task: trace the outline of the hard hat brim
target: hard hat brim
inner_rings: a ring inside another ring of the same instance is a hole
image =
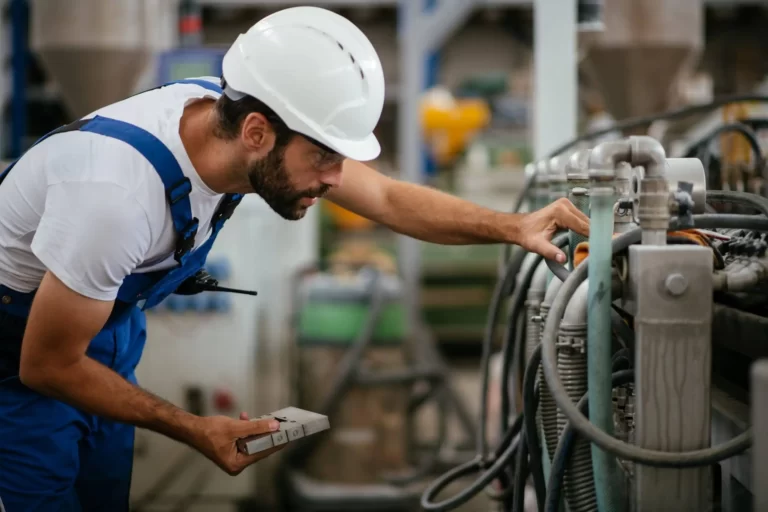
[[[375,135],[372,133],[361,140],[349,140],[326,135],[314,134],[315,138],[320,142],[326,145],[340,154],[349,159],[364,162],[376,159],[381,154],[381,147],[379,142]]]

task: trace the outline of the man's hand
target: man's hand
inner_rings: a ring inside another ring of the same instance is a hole
[[[516,243],[527,250],[541,255],[545,258],[555,260],[560,263],[565,263],[566,255],[550,241],[557,231],[564,229],[572,230],[585,236],[589,235],[589,218],[581,212],[567,199],[562,198],[544,208],[524,215],[518,219],[518,233]]]
[[[247,414],[241,412],[240,419],[236,420],[225,416],[201,417],[199,431],[192,444],[199,451],[231,476],[237,475],[250,465],[261,460],[282,449],[285,445],[278,446],[253,455],[246,455],[238,451],[236,443],[239,439],[277,431],[280,423],[276,420],[259,420],[249,421]]]

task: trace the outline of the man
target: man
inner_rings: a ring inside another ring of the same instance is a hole
[[[264,19],[238,38],[224,58],[222,81],[209,78],[183,81],[146,92],[109,106],[42,139],[3,176],[0,193],[0,498],[8,512],[127,509],[135,425],[189,444],[233,476],[269,453],[247,457],[236,450],[236,439],[277,429],[275,424],[228,417],[196,417],[138,387],[134,374],[145,341],[144,307],[151,307],[181,287],[191,288],[220,229],[244,193],[258,193],[276,213],[298,221],[321,196],[403,234],[440,244],[513,243],[563,262],[564,254],[548,242],[557,228],[587,232],[587,219],[565,200],[527,216],[497,213],[430,189],[386,178],[360,162],[375,159],[381,150],[373,132],[383,107],[384,81],[378,56],[362,32],[347,20],[323,9],[304,7],[284,10]]]

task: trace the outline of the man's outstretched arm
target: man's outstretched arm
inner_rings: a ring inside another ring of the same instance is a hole
[[[564,259],[564,253],[548,242],[558,229],[572,229],[582,234],[588,234],[590,220],[566,200],[561,200],[539,211],[528,214],[514,214],[495,211],[431,188],[389,178],[362,163],[349,160],[344,163],[343,183],[327,195],[328,199],[349,210],[386,226],[399,233],[432,243],[454,245],[497,243],[516,244],[551,259]]]

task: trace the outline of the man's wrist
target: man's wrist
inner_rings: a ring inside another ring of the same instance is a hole
[[[522,240],[521,222],[526,214],[518,213],[503,213],[503,218],[500,223],[502,231],[500,234],[500,239],[504,244],[511,245],[519,245],[521,238]]]

